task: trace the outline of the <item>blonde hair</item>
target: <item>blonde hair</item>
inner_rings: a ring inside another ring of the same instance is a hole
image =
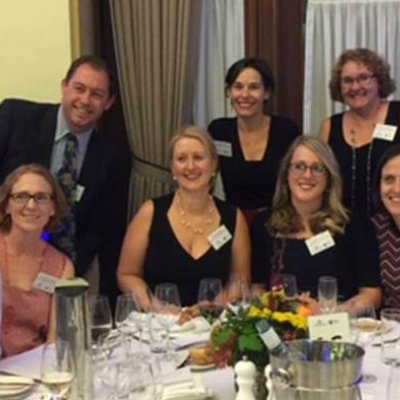
[[[60,220],[65,211],[66,205],[66,201],[62,192],[55,179],[47,169],[41,165],[32,163],[20,166],[11,172],[6,178],[0,188],[0,229],[4,232],[9,232],[12,225],[12,221],[10,215],[6,212],[13,185],[24,175],[30,173],[38,175],[44,178],[46,182],[50,185],[52,192],[54,208],[54,215],[50,217],[48,222],[44,228],[44,230],[53,230]]]
[[[291,201],[291,195],[288,183],[288,176],[290,164],[295,150],[300,146],[304,146],[320,158],[326,169],[328,177],[327,182],[327,187],[323,195],[322,207],[309,220],[311,230],[315,234],[327,229],[334,233],[343,233],[345,226],[349,220],[348,213],[341,200],[342,194],[342,181],[337,162],[333,153],[329,146],[318,139],[313,137],[300,136],[291,145],[281,163],[278,175],[276,187],[273,199],[271,218],[267,221],[267,226],[270,232],[274,236],[282,236],[300,231],[302,228],[298,214]]]

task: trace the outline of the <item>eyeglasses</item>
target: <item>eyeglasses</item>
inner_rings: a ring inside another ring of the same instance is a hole
[[[304,162],[300,161],[298,162],[294,162],[290,164],[290,168],[293,173],[297,175],[303,175],[309,169],[311,173],[315,176],[321,176],[326,173],[326,168],[323,164],[319,163],[314,163],[310,165],[308,165]]]
[[[30,199],[33,199],[36,204],[41,205],[46,205],[50,203],[53,199],[53,195],[48,193],[40,192],[32,194],[31,194],[27,192],[15,192],[17,193],[12,193],[11,192],[10,197],[15,203],[19,205],[23,205],[27,204]]]
[[[344,87],[349,87],[353,85],[355,83],[365,86],[367,86],[371,84],[372,80],[376,76],[373,74],[361,74],[358,76],[353,78],[348,76],[341,78],[341,85]]]

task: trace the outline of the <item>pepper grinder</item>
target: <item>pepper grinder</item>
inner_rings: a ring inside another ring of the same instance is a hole
[[[235,400],[256,400],[253,392],[253,388],[255,381],[256,369],[254,363],[247,360],[244,356],[244,359],[236,363],[234,369],[236,376],[236,380],[238,391]]]

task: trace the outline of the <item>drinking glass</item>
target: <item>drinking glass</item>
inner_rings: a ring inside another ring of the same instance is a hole
[[[115,316],[115,323],[118,331],[122,334],[124,338],[124,342],[127,355],[130,355],[131,353],[133,342],[133,338],[135,334],[138,330],[132,314],[136,311],[136,304],[132,294],[122,294],[117,297]]]
[[[219,318],[224,308],[223,303],[223,286],[221,280],[217,278],[205,278],[200,281],[198,292],[198,305],[202,314],[204,318],[208,320],[211,324],[215,322],[215,320]]]
[[[155,286],[153,302],[152,303],[153,315],[157,321],[166,332],[166,340],[167,358],[169,357],[170,343],[170,333],[171,329],[179,320],[181,312],[181,303],[177,285],[172,283],[162,283]]]
[[[336,309],[337,303],[337,279],[332,276],[321,276],[318,280],[318,301],[320,309],[322,314],[328,314],[332,313]]]
[[[109,300],[107,296],[101,295],[94,295],[89,297],[89,306],[91,321],[92,344],[96,344],[98,339],[102,334],[109,333],[112,328],[112,318],[110,305]]]
[[[391,364],[395,362],[400,363],[400,338],[396,336],[394,338],[393,334],[396,335],[400,332],[400,309],[392,308],[383,308],[380,313],[380,317],[381,323],[380,327],[381,347],[381,358],[383,363],[387,364]]]
[[[351,312],[350,316],[351,322],[351,326],[355,340],[356,344],[360,345],[367,352],[368,347],[372,342],[379,329],[380,324],[376,317],[375,309],[372,305],[370,306],[367,305],[352,312]],[[367,373],[363,370],[363,382],[367,382],[367,383],[376,381],[376,377],[374,375]]]
[[[294,297],[298,295],[297,282],[296,276],[291,274],[281,273],[276,273],[271,276],[270,283],[271,290],[276,291],[283,290],[287,297]]]
[[[51,394],[51,399],[54,400],[61,399],[59,400],[65,399],[71,387],[74,376],[74,367],[71,350],[68,342],[58,339],[56,343],[46,343],[44,346],[41,361],[41,369],[40,371],[42,384],[47,387]]]
[[[243,280],[238,279],[234,279],[229,281],[226,289],[227,295],[227,304],[228,308],[232,310],[236,315],[241,311],[239,310],[245,311],[249,308],[251,300],[251,290],[248,282]]]
[[[389,400],[399,400],[400,396],[400,361],[397,361],[392,363],[390,371],[389,376],[387,387],[387,392],[386,399]]]

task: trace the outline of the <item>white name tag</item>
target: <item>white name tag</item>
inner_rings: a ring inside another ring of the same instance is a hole
[[[397,126],[384,124],[376,124],[376,125],[373,132],[373,138],[380,139],[388,141],[393,141],[397,131]]]
[[[85,188],[81,185],[78,184],[76,188],[76,190],[75,201],[78,202],[80,201],[83,194],[85,190]]]
[[[232,157],[232,144],[228,142],[216,140],[214,142],[216,147],[217,153],[218,155],[228,157]]]
[[[54,293],[55,287],[59,279],[51,275],[41,272],[39,272],[33,284],[33,288],[43,291],[47,293],[52,294]]]
[[[334,246],[335,244],[334,240],[331,234],[328,230],[325,231],[320,233],[306,240],[305,243],[311,255],[314,255],[326,250],[327,249]]]
[[[328,314],[313,316],[308,317],[308,323],[310,339],[315,340],[324,340],[351,341],[351,334],[349,317],[348,313],[334,313],[332,314]]]
[[[225,225],[221,225],[221,226],[208,236],[207,238],[210,243],[215,250],[219,250],[222,246],[230,240],[231,240],[232,236],[230,232],[228,230]]]

